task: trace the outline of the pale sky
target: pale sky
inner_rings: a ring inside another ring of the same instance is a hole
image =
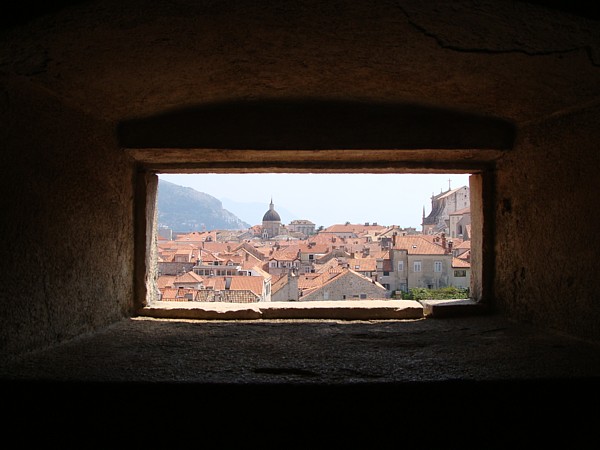
[[[272,198],[275,209],[282,217],[282,221],[286,223],[283,211],[292,213],[294,219],[307,219],[319,226],[327,227],[334,224],[376,222],[381,225],[395,225],[403,227],[414,227],[420,231],[424,206],[426,216],[431,210],[431,196],[447,190],[449,186],[453,189],[469,185],[469,174],[303,174],[296,173],[282,174],[275,173],[264,174],[160,174],[159,178],[206,193],[222,201],[228,199],[236,202],[259,203],[265,205],[258,217],[250,222],[251,226],[260,224]],[[237,215],[234,209],[223,205],[231,212]]]

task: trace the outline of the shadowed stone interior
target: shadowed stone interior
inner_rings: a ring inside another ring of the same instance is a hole
[[[317,381],[354,385],[356,381],[388,380],[388,387],[417,379],[560,379],[550,390],[564,400],[573,380],[597,380],[600,328],[598,242],[600,170],[600,29],[598,20],[575,2],[554,2],[554,8],[533,2],[483,1],[429,2],[380,0],[371,2],[315,1],[281,2],[96,0],[58,4],[40,12],[25,1],[14,24],[4,18],[0,41],[0,151],[2,223],[0,350],[4,379],[13,381],[52,378],[69,380],[183,380],[202,385],[220,375],[223,385],[249,380]],[[281,170],[367,170],[371,157],[379,171],[483,171],[484,279],[491,331],[486,332],[485,318],[460,318],[465,322],[362,323],[357,330],[329,336],[343,342],[338,351],[354,361],[328,360],[336,351],[285,347],[292,361],[268,357],[270,348],[285,342],[316,342],[335,325],[312,323],[240,326],[226,324],[141,321],[136,315],[140,292],[136,288],[144,252],[133,243],[146,224],[137,207],[148,200],[141,179],[158,169]],[[229,341],[235,336],[259,330],[264,354]],[[404,341],[401,333],[421,327],[423,337]],[[363,135],[347,127],[367,122],[371,131]],[[577,397],[592,402],[595,389],[584,383],[586,394]],[[493,411],[490,403],[476,402],[478,410]],[[258,160],[255,146],[271,153]],[[502,404],[505,398],[491,390],[487,393]],[[527,396],[517,401],[529,413]],[[218,342],[234,351],[220,354]],[[495,316],[506,322],[496,332]],[[388,367],[412,369],[389,374]],[[349,150],[371,146],[364,154]],[[544,396],[534,389],[533,402]]]

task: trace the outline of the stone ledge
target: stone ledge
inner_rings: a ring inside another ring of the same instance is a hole
[[[211,320],[245,320],[268,319],[326,319],[359,320],[412,319],[420,319],[424,317],[423,307],[419,302],[410,300],[367,300],[365,301],[326,301],[247,303],[201,302],[155,302],[137,312],[141,316],[160,318]]]
[[[487,306],[483,304],[470,299],[450,299],[446,300],[420,300],[419,302],[423,307],[423,312],[426,317],[436,317],[434,318],[447,317],[462,316],[474,314],[481,314],[487,312]]]

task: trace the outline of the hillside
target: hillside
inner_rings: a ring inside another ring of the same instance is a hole
[[[227,210],[223,208],[221,201],[205,193],[200,192],[188,187],[181,186],[159,179],[158,194],[158,225],[168,227],[175,231],[180,232],[225,229],[233,230],[249,228],[249,225]]]

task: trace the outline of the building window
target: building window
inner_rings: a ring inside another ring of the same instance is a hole
[[[466,277],[466,270],[464,269],[456,269],[458,270],[454,270],[454,277]]]
[[[421,272],[421,261],[414,261],[413,266],[413,271],[416,272]]]
[[[434,264],[434,272],[442,272],[442,261],[435,261]]]
[[[399,261],[398,264],[398,270],[399,272],[403,272],[404,270],[404,261]]]

